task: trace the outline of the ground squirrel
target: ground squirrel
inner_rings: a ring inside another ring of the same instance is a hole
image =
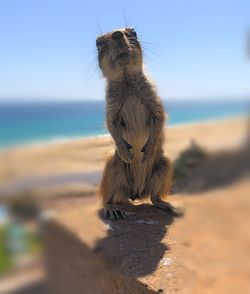
[[[164,197],[168,194],[173,173],[173,167],[171,161],[167,156],[163,154],[164,128],[165,115],[161,101],[152,82],[146,76],[143,71],[143,60],[142,49],[136,33],[133,28],[124,28],[107,33],[98,37],[96,43],[98,54],[99,65],[102,72],[107,81],[106,94],[106,123],[109,131],[114,140],[116,147],[114,154],[107,160],[100,187],[100,193],[103,202],[105,218],[117,219],[124,217],[124,213],[118,204],[125,203],[130,199],[150,197],[153,205],[159,208],[164,209],[176,214],[178,209],[174,207],[169,203],[163,201]]]

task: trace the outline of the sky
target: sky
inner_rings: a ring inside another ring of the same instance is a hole
[[[105,0],[101,1],[59,0],[0,0],[0,100],[47,100],[104,99],[105,82],[98,68],[95,44],[95,40],[98,35],[126,25],[134,27],[139,37],[144,43],[145,66],[147,72],[157,84],[158,90],[162,98],[185,99],[193,98],[200,99],[236,99],[250,95],[250,59],[246,53],[246,39],[247,33],[250,29],[250,1],[210,0],[183,0],[125,1]]]

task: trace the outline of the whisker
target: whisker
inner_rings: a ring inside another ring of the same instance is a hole
[[[103,35],[103,31],[101,27],[98,19],[96,13],[95,16],[95,24],[99,31],[99,34]]]
[[[143,55],[143,56],[146,60],[151,62],[155,60],[152,59],[152,57],[150,57],[144,50]]]
[[[158,45],[151,42],[148,42],[140,39],[140,43],[152,48],[155,49]]]
[[[100,72],[98,61],[96,55],[96,51],[95,49],[95,54],[93,58],[92,56],[92,60],[91,58],[88,64],[87,69],[87,70],[93,74],[94,75],[95,75],[99,72]]]
[[[146,49],[145,51],[143,47],[143,56],[147,62],[148,61],[150,63],[157,64],[156,60],[153,58],[148,54],[147,55]]]
[[[143,49],[144,49],[155,55],[156,57],[160,57],[160,55],[152,49],[143,45],[142,44]]]
[[[154,50],[155,50],[157,46],[154,45],[150,43],[146,43],[142,41],[140,41],[141,44],[148,47],[149,48],[150,48]]]
[[[163,59],[156,47],[158,47],[154,43],[143,40],[140,40],[141,45],[143,49],[143,51],[151,52],[150,53],[151,55],[153,54],[158,59],[163,61]],[[150,56],[151,60],[153,58]],[[148,56],[149,58],[149,55]]]
[[[127,27],[128,25],[127,18],[124,10],[122,7],[122,12],[123,16],[124,26]]]

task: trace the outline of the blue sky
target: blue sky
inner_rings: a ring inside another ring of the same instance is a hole
[[[35,100],[44,99],[104,99],[104,82],[97,68],[95,45],[95,38],[101,31],[105,32],[116,28],[123,27],[125,23],[135,28],[140,38],[147,43],[145,50],[147,56],[146,65],[147,70],[157,84],[160,94],[163,98],[179,98],[228,97],[233,98],[250,94],[250,61],[246,55],[246,39],[247,31],[250,27],[250,1],[199,0],[165,1],[115,1],[108,0],[102,1],[50,0],[0,0],[0,99],[31,99]]]

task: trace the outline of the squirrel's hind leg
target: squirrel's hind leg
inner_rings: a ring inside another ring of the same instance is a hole
[[[121,208],[121,204],[128,203],[128,198],[125,196],[129,195],[129,186],[126,175],[126,163],[124,163],[116,153],[108,159],[105,166],[101,183],[99,193],[102,199],[104,210],[104,217],[107,219],[113,219],[111,220],[120,219],[124,219],[125,215]]]
[[[151,183],[149,191],[150,197],[152,203],[155,207],[165,211],[169,212],[174,216],[183,216],[184,212],[183,208],[174,205],[170,203],[162,200],[167,197],[171,187],[171,183],[173,175],[173,168],[171,160],[167,156],[162,156],[154,165],[152,172],[151,179]]]

